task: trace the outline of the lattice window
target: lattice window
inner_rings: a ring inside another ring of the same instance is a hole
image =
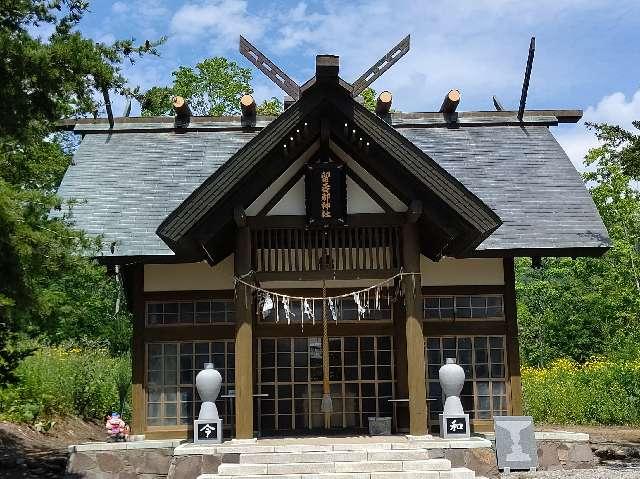
[[[219,340],[210,342],[147,343],[147,426],[174,426],[191,424],[199,409],[201,403],[195,388],[195,377],[207,362],[213,362],[216,369],[222,374],[223,382],[220,395],[227,394],[235,388],[234,340]],[[225,428],[233,428],[234,422],[233,402],[229,399],[219,398],[216,403]]]
[[[227,324],[234,323],[234,300],[213,299],[211,300],[183,301],[176,302],[156,301],[151,301],[146,303],[146,326],[179,325],[208,324]]]
[[[358,316],[357,307],[354,300],[350,297],[340,299],[336,301],[336,309],[338,322],[363,320],[368,321],[391,321],[392,301],[390,295],[394,293],[385,289],[381,291],[379,299],[379,309],[375,309],[375,294],[372,290],[369,297],[369,306],[361,319]],[[260,321],[267,323],[275,323],[277,319],[278,323],[286,324],[287,320],[281,303],[274,302],[274,306],[267,315],[260,313]],[[290,319],[291,323],[301,323],[301,308],[300,301],[296,300],[291,300],[290,305],[291,316]],[[309,303],[314,312],[315,322],[322,322],[322,300],[317,300]],[[327,305],[327,316],[329,321],[333,321],[328,304]],[[310,322],[305,314],[305,323]]]
[[[504,320],[503,296],[498,294],[494,295],[469,295],[425,296],[423,299],[425,320],[470,320],[493,319]]]
[[[456,358],[458,364],[465,370],[466,380],[461,395],[461,399],[465,412],[469,413],[471,418],[480,419],[488,419],[497,415],[506,415],[508,411],[505,352],[505,336],[455,336],[453,337],[432,337],[426,338],[425,345],[427,384],[427,392],[429,400],[430,423],[438,424],[438,414],[443,411],[442,393],[438,377],[439,370],[447,358]]]
[[[322,349],[320,337],[305,338],[262,338],[259,342],[259,356],[258,387],[259,393],[267,395],[259,400],[261,432],[277,431],[320,429],[324,426],[324,415],[321,411],[322,389]],[[330,384],[334,410],[331,416],[331,427],[360,429],[368,427],[368,416],[390,416],[392,412],[389,400],[393,397],[394,383],[392,338],[387,336],[368,336],[364,337],[331,337],[329,341],[330,357]]]

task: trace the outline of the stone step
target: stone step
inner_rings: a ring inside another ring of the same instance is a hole
[[[338,451],[316,452],[301,451],[299,452],[256,453],[254,454],[241,454],[239,460],[239,464],[264,464],[299,463],[317,463],[340,462],[367,461],[367,451]]]
[[[419,473],[451,471],[451,461],[444,459],[425,460],[403,461],[399,460],[377,461],[350,461],[328,462],[301,462],[257,463],[221,464],[218,471],[218,475],[239,476],[262,475],[291,475],[299,474],[304,475],[330,473],[364,473],[393,472],[414,472]]]
[[[398,450],[415,449],[421,449],[426,447],[424,443],[408,442],[401,442],[397,443],[387,442],[382,442],[378,443],[353,443],[321,444],[300,444],[278,445],[231,445],[205,446],[209,448],[215,447],[217,453],[245,453],[249,454],[258,453],[276,453],[299,452],[320,452],[343,451],[372,451],[396,449]]]
[[[297,474],[281,474],[247,475],[241,477],[244,479],[484,479],[482,478],[476,478],[474,472],[466,468],[454,468],[449,471],[435,471],[405,472],[395,471],[373,472],[325,473]],[[209,474],[198,475],[198,479],[237,479],[241,476],[233,475]]]
[[[367,461],[408,461],[425,460],[429,459],[429,452],[423,449],[413,449],[397,450],[391,449],[393,450],[371,451],[367,451]]]

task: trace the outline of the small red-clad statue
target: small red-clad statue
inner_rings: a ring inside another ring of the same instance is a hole
[[[111,440],[116,441],[126,441],[129,434],[129,426],[122,419],[119,413],[113,412],[107,419],[105,426]]]

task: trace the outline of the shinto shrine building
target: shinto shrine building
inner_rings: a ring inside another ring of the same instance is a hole
[[[421,436],[434,428],[443,405],[437,371],[448,357],[456,358],[468,375],[461,399],[475,430],[491,429],[493,416],[521,414],[522,406],[514,270],[515,257],[600,256],[609,248],[609,237],[584,183],[548,128],[580,120],[581,111],[507,111],[455,112],[455,92],[437,113],[403,113],[390,111],[391,97],[387,92],[379,97],[377,113],[366,109],[352,94],[352,86],[339,77],[337,56],[317,56],[316,75],[300,88],[300,95],[276,118],[255,116],[255,103],[244,96],[242,117],[193,117],[183,108],[176,117],[116,118],[112,125],[105,119],[74,120],[72,129],[83,138],[58,191],[63,198],[79,200],[69,212],[77,227],[103,238],[104,249],[98,259],[122,276],[133,317],[133,432],[150,438],[189,437],[198,404],[194,375],[211,360],[224,377],[222,396],[218,401],[227,437],[247,438],[274,435],[363,431],[370,416],[391,416],[394,430]],[[328,364],[323,363],[323,301],[313,300],[313,321],[300,298],[346,295],[334,301],[328,324]],[[323,379],[331,385],[332,413],[322,412]],[[352,292],[381,283],[360,305]],[[269,308],[264,307],[264,291],[279,293]],[[287,316],[281,299],[291,297]]]

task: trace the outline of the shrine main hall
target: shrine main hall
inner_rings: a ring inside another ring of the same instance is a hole
[[[438,112],[401,113],[391,109],[392,95],[383,91],[373,112],[359,102],[359,87],[340,78],[338,57],[318,55],[315,76],[295,90],[278,117],[258,117],[252,97],[242,97],[242,115],[234,117],[195,117],[181,98],[174,99],[175,117],[81,119],[66,123],[82,139],[58,192],[63,198],[76,200],[68,215],[78,228],[103,239],[99,260],[122,279],[133,318],[133,433],[152,438],[188,438],[199,409],[194,376],[210,361],[224,378],[218,405],[227,438],[367,432],[369,417],[392,417],[392,431],[420,435],[435,431],[443,405],[438,373],[446,358],[455,358],[467,375],[460,399],[475,431],[491,430],[494,416],[522,414],[522,404],[514,265],[515,258],[570,257],[601,256],[609,246],[608,234],[581,178],[549,128],[581,119],[581,110],[458,111],[459,91],[450,91]]]

